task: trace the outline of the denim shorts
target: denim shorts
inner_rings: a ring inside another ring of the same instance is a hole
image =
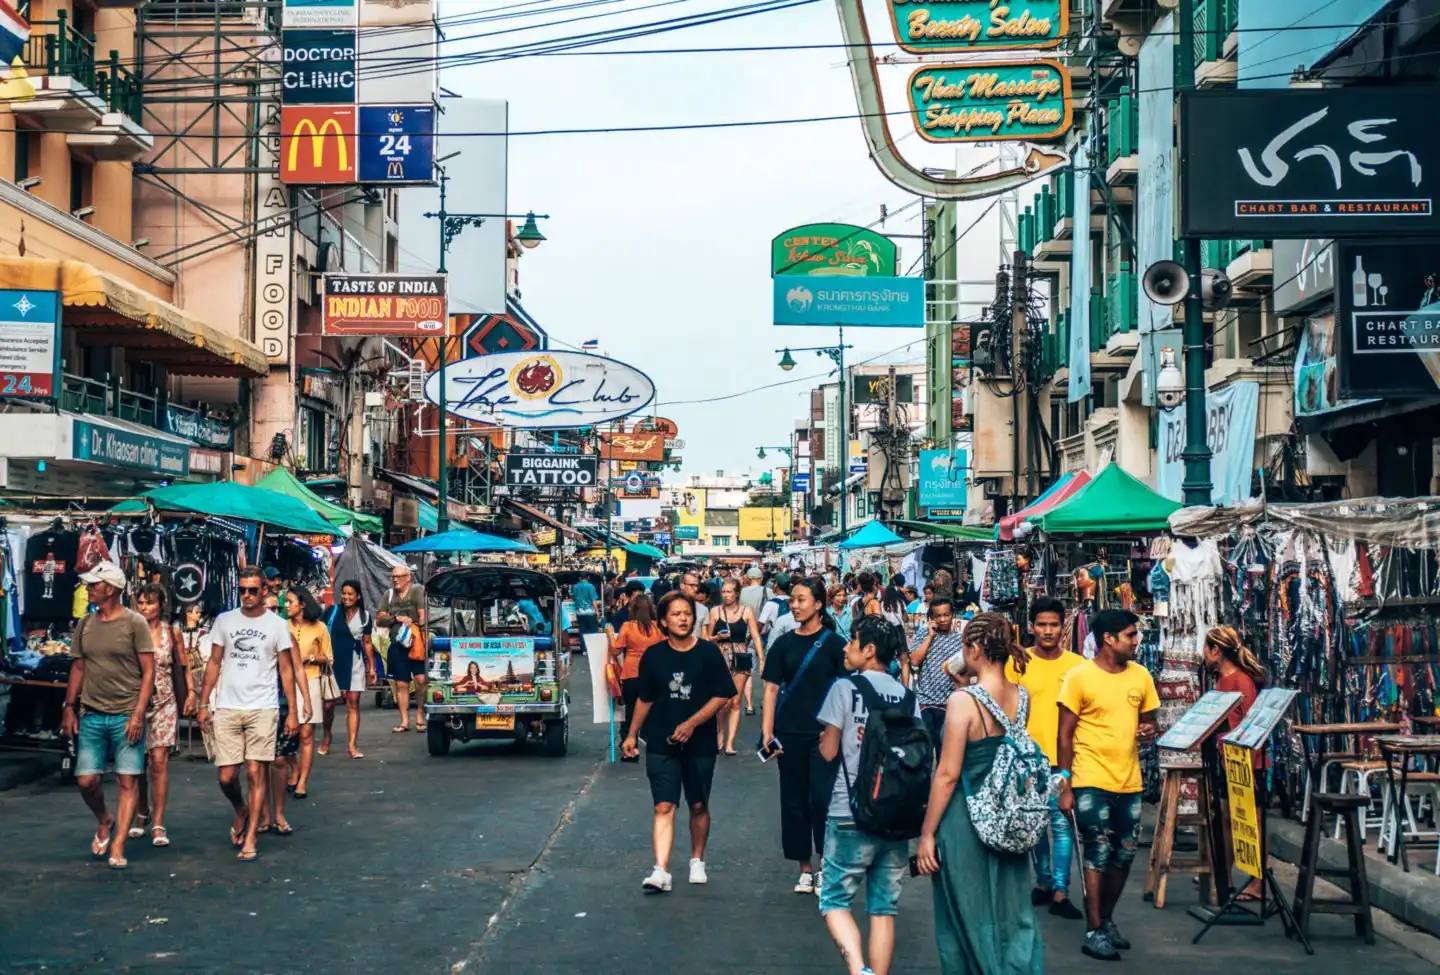
[[[80,715],[78,726],[76,776],[101,775],[113,759],[116,774],[137,776],[145,773],[146,749],[143,728],[140,740],[133,744],[126,739],[125,728],[129,720],[129,715],[114,715],[90,712]]]
[[[1098,788],[1078,787],[1073,789],[1075,802],[1074,811],[1082,845],[1084,869],[1096,872],[1128,868],[1135,858],[1141,822],[1142,793],[1114,793]]]
[[[826,827],[822,882],[818,908],[823,915],[835,910],[849,910],[863,878],[866,885],[866,913],[870,916],[892,916],[896,914],[904,876],[908,870],[909,842],[902,840],[884,840],[863,832],[851,822],[830,818]]]

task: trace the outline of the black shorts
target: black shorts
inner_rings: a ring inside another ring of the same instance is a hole
[[[409,659],[409,649],[392,645],[387,652],[386,662],[388,679],[407,683],[416,676],[424,676],[426,672],[426,662],[422,660],[418,661]]]
[[[716,763],[716,755],[676,755],[661,753],[646,749],[646,769],[654,804],[668,803],[678,806],[683,787],[685,799],[690,806],[708,806]]]
[[[754,653],[749,648],[741,649],[726,647],[725,653],[726,659],[732,674],[748,674],[754,671]]]

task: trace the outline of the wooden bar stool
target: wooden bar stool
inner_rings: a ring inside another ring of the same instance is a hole
[[[1294,914],[1300,931],[1309,939],[1309,924],[1312,914],[1328,913],[1353,916],[1357,935],[1363,936],[1368,946],[1375,943],[1374,929],[1360,822],[1361,809],[1368,808],[1369,796],[1351,794],[1315,793],[1311,798],[1314,813],[1307,823],[1293,903]],[[1323,820],[1326,813],[1334,813],[1343,822],[1348,863],[1344,869],[1319,867],[1319,855],[1323,832]],[[1316,899],[1313,886],[1318,877],[1335,877],[1348,879],[1350,899]]]

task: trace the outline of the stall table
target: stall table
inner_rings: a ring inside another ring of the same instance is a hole
[[[1409,784],[1417,781],[1440,782],[1440,777],[1431,771],[1411,771],[1412,759],[1430,760],[1440,756],[1440,734],[1402,736],[1381,736],[1374,739],[1386,764],[1386,808],[1380,834],[1383,841],[1389,830],[1389,862],[1394,863],[1399,861],[1405,871],[1409,871],[1406,836],[1404,824],[1405,798]]]
[[[1311,793],[1325,791],[1324,775],[1327,764],[1358,759],[1363,757],[1358,749],[1327,755],[1327,739],[1334,737],[1370,736],[1394,733],[1400,731],[1400,725],[1386,722],[1351,722],[1324,724],[1296,724],[1293,729],[1301,738],[1307,774],[1302,807],[1302,821],[1307,821]]]

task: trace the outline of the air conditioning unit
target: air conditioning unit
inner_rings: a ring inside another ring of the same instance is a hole
[[[415,359],[410,361],[407,377],[407,398],[414,400],[423,400],[426,377],[425,365],[422,360]]]

